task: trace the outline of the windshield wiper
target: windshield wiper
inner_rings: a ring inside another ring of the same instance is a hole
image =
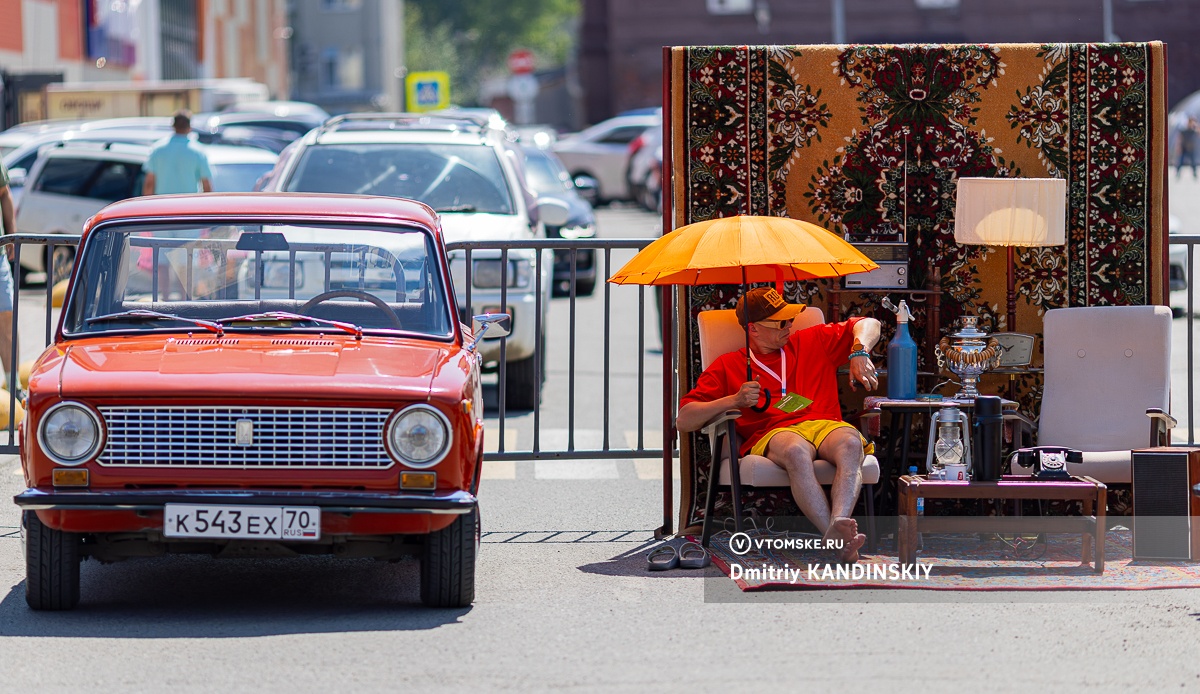
[[[305,315],[281,311],[270,311],[222,319],[218,322],[223,326],[230,323],[241,322],[274,321],[308,321],[335,327],[355,336],[356,340],[361,340],[363,336],[362,328],[355,324],[331,320]]]
[[[185,317],[173,314],[165,313],[143,309],[136,309],[86,318],[84,323],[88,325],[99,322],[130,320],[136,321],[147,320],[173,320],[186,322],[213,332],[220,338],[224,333],[224,327],[218,323],[210,321]]]
[[[470,204],[461,204],[446,207],[436,208],[434,212],[441,213],[477,212],[477,206]]]

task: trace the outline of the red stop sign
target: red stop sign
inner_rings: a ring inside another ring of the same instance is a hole
[[[528,74],[534,72],[534,57],[532,51],[525,49],[516,49],[511,52],[507,59],[507,66],[511,73],[516,74]]]

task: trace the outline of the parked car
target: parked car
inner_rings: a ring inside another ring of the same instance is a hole
[[[646,114],[614,117],[575,134],[562,137],[552,147],[573,177],[582,175],[593,178],[597,183],[597,202],[601,203],[633,199],[626,178],[628,169],[630,144],[648,128],[661,123],[661,115]]]
[[[269,113],[217,112],[196,114],[192,119],[192,126],[200,141],[207,143],[244,144],[266,148],[278,153],[288,144],[323,122],[314,115],[277,115]]]
[[[170,118],[139,118],[109,119],[81,122],[67,121],[73,125],[65,128],[46,128],[41,132],[23,139],[22,143],[3,155],[4,164],[10,175],[10,189],[13,194],[15,203],[19,204],[26,180],[38,158],[47,148],[67,142],[110,142],[151,143],[170,134],[172,130]]]
[[[109,203],[141,195],[144,177],[142,168],[150,152],[149,143],[134,144],[101,140],[73,142],[44,151],[28,178],[16,216],[16,227],[22,233],[78,234],[87,219]],[[257,179],[272,168],[277,158],[275,154],[258,148],[213,145],[205,147],[213,177],[214,192],[250,191]],[[45,247],[27,244],[21,248],[20,267],[23,274],[50,270],[47,282],[56,283],[70,275],[75,250],[69,246]]]
[[[595,216],[592,207],[581,195],[565,167],[555,154],[549,150],[531,146],[521,146],[525,156],[525,170],[529,186],[540,199],[558,199],[568,208],[568,220],[562,225],[545,224],[547,237],[570,239],[592,239],[596,235]],[[594,292],[597,272],[594,249],[575,250],[575,292],[577,296],[589,296]],[[554,251],[554,285],[553,292],[555,296],[569,296],[572,276],[571,260],[572,251],[564,249]]]
[[[632,198],[645,209],[651,211],[661,211],[663,148],[661,118],[659,124],[648,128],[631,143],[629,165],[626,178]]]
[[[440,213],[446,241],[545,239],[545,224],[565,224],[568,214],[558,200],[537,200],[526,184],[521,153],[501,132],[481,125],[473,118],[411,114],[357,114],[335,117],[298,140],[281,154],[279,163],[259,186],[262,190],[284,192],[330,192],[401,197],[422,201]],[[535,361],[545,355],[545,338],[553,268],[553,252],[543,253],[540,276],[536,276],[537,252],[517,248],[508,252],[508,269],[502,274],[501,251],[480,250],[472,252],[471,287],[467,287],[466,255],[460,251],[450,255],[450,265],[462,316],[507,311],[512,317],[512,331],[505,346],[506,408],[531,410],[538,401],[545,372]],[[499,369],[502,343],[491,339],[480,348],[487,370]],[[507,285],[502,304],[502,276]]]
[[[5,156],[35,137],[57,132],[64,132],[85,122],[77,119],[54,119],[33,121],[17,124],[0,132],[0,156]]]
[[[1188,249],[1187,245],[1169,245],[1169,291],[1179,291],[1187,289],[1188,283],[1187,261]],[[1178,218],[1173,215],[1169,215],[1168,222],[1168,244],[1170,244],[1170,235],[1183,233],[1182,227]]]
[[[422,204],[383,197],[235,194],[143,197],[113,204],[89,220],[54,342],[32,366],[20,456],[27,488],[14,498],[22,513],[28,605],[37,610],[69,610],[81,599],[80,562],[187,553],[218,557],[325,555],[399,560],[414,553],[421,558],[421,602],[434,607],[460,607],[472,603],[480,528],[477,502],[483,447],[482,387],[476,351],[481,337],[506,331],[508,316],[475,316],[484,329],[473,334],[459,320],[437,217]],[[249,268],[253,290],[232,296],[233,268]],[[280,299],[259,297],[279,275],[292,281]],[[269,274],[254,271],[264,252],[285,265]]]

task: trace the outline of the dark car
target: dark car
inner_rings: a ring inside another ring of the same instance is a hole
[[[193,116],[192,126],[201,141],[206,143],[237,144],[261,147],[278,153],[288,144],[322,123],[324,119],[317,114],[303,113],[292,113],[224,112],[202,113]]]
[[[528,184],[539,199],[546,198],[558,200],[567,205],[570,213],[567,222],[561,226],[545,225],[548,237],[571,239],[589,239],[595,237],[595,219],[592,206],[582,195],[562,162],[552,151],[526,145],[522,149],[526,158],[525,170]],[[596,280],[595,254],[592,249],[575,250],[575,291],[577,296],[590,296],[594,291]],[[554,261],[554,281],[553,292],[555,296],[566,296],[570,295],[571,271],[571,251],[564,249],[555,250]]]

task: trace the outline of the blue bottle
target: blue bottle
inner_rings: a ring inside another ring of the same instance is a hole
[[[917,345],[910,335],[908,325],[911,315],[905,301],[901,300],[897,313],[897,330],[887,349],[888,386],[887,393],[889,399],[900,400],[916,399],[917,389]]]

